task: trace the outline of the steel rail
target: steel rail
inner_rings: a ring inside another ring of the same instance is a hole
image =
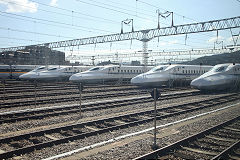
[[[221,127],[228,125],[233,122],[237,120],[239,121],[240,116],[234,118],[230,120],[229,120],[210,128],[203,131],[190,136],[176,142],[167,146],[156,150],[146,154],[133,159],[133,160],[137,160],[158,159],[162,157],[160,156],[164,156],[169,154],[167,153],[173,153],[173,150],[175,150],[175,151],[182,146],[186,145],[185,144],[193,142],[194,140],[202,138],[208,135],[212,132],[216,131]],[[213,158],[213,159],[217,159],[219,158],[221,159],[224,154],[229,153],[229,150],[232,149],[233,146],[236,146],[237,143],[239,143],[239,140],[238,142],[229,147],[218,155]],[[184,157],[183,159],[187,158],[188,157]],[[191,159],[190,157],[189,155],[189,159]]]
[[[12,156],[28,153],[40,148],[50,147],[54,145],[65,143],[78,139],[80,139],[119,129],[121,129],[153,121],[152,113],[153,115],[154,109],[145,111],[127,114],[114,117],[100,119],[66,126],[43,130],[25,134],[4,138],[0,139],[0,144],[10,145],[16,149],[10,151],[6,151],[0,154],[0,158],[4,159],[14,157]],[[190,112],[209,107],[216,105],[223,104],[232,101],[237,100],[239,97],[238,93],[233,94],[229,94],[228,96],[223,96],[215,98],[211,98],[207,100],[203,100],[172,106],[171,107],[158,109],[158,113],[161,113],[157,117],[158,120],[164,118],[187,113]],[[51,139],[47,141],[41,141],[36,138],[47,135],[54,133],[60,133],[66,137],[59,139]],[[22,140],[32,143],[25,146],[21,143]],[[90,131],[86,131],[87,127],[95,127],[96,129]],[[115,121],[121,121],[120,124]],[[162,113],[166,110],[165,114]],[[80,129],[85,129],[84,131]]]
[[[146,90],[136,90],[138,91],[133,91],[125,93],[122,92],[118,93],[109,93],[102,95],[84,95],[82,98],[82,100],[97,99],[102,98],[106,98],[120,96],[138,95],[139,94],[146,94],[150,91]],[[48,99],[37,99],[36,102],[37,105],[46,104],[60,103],[75,100],[75,101],[79,99],[79,95],[74,95],[69,97],[59,98],[54,96],[54,99],[52,96],[51,99],[47,98]],[[35,104],[35,100],[33,99],[24,101],[10,102],[6,102],[2,104],[1,103],[1,108],[11,108],[16,107],[29,105],[33,105]],[[164,89],[163,92],[166,92],[171,90],[175,91],[181,89],[182,91],[182,88],[178,88],[176,89]]]
[[[0,124],[13,122],[17,122],[25,120],[36,119],[41,119],[45,117],[50,117],[69,114],[73,113],[77,113],[80,112],[79,107],[79,105],[72,105],[68,106],[54,107],[49,107],[41,109],[42,108],[31,109],[33,110],[19,111],[20,112],[15,111],[5,114],[0,114]],[[90,111],[104,109],[111,108],[120,107],[142,103],[152,102],[153,101],[151,97],[149,96],[145,96],[143,97],[129,98],[125,99],[121,99],[110,101],[103,101],[94,103],[90,103],[82,104],[81,112],[82,111]],[[178,93],[166,94],[161,96],[160,100],[166,100],[176,98],[188,97],[193,96],[199,95],[201,93],[198,91],[194,91],[192,92],[184,92]]]

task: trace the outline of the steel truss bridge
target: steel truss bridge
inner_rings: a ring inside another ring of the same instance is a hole
[[[164,36],[168,36],[184,34],[198,33],[203,32],[207,32],[221,30],[236,28],[240,27],[240,16],[236,17],[235,17],[217,20],[203,22],[188,24],[172,26],[172,27],[157,28],[153,29],[142,30],[131,32],[112,34],[86,38],[77,39],[62,41],[46,43],[33,45],[28,45],[33,47],[36,46],[44,46],[50,48],[58,48],[74,46],[86,45],[93,44],[102,43],[113,42],[129,40],[139,40],[145,42],[146,42],[154,38]],[[17,46],[19,47],[0,48],[0,52],[7,51],[13,51],[25,49],[26,46]]]

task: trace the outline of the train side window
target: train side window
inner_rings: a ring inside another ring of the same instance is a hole
[[[184,73],[184,70],[181,72]]]

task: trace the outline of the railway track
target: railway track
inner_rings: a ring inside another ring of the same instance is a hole
[[[7,108],[18,107],[22,106],[33,105],[52,104],[65,102],[74,101],[78,101],[79,99],[79,95],[72,95],[69,97],[63,97],[59,98],[59,97],[49,99],[49,98],[43,99],[39,99],[37,98],[36,102],[34,99],[17,102],[6,102],[1,105],[1,108]],[[145,94],[149,92],[142,90],[144,91],[133,91],[125,93],[110,93],[102,95],[86,95],[82,96],[82,100],[94,99],[105,98],[114,97],[127,96],[141,94]],[[47,94],[46,97],[48,96]]]
[[[78,88],[78,85],[76,83],[68,82],[58,82],[54,83],[37,83],[37,87],[36,90],[39,91],[46,91],[59,90],[74,89]],[[5,91],[2,89],[0,89],[0,94],[6,93],[4,94],[14,93],[18,93],[19,91],[24,92],[34,92],[35,90],[35,88],[34,83],[31,83],[24,82],[20,83],[15,83],[5,84]],[[124,83],[125,84],[114,84],[90,85],[85,86],[83,87],[87,89],[91,88],[100,89],[112,87],[132,86],[132,85]],[[0,83],[1,88],[3,84],[4,83]]]
[[[1,108],[10,108],[23,106],[32,105],[52,104],[65,102],[74,101],[78,101],[79,99],[79,93],[77,94],[66,97],[56,97],[59,96],[58,93],[53,93],[54,96],[50,98],[48,97],[52,95],[52,94],[43,94],[42,96],[48,98],[40,99],[39,100],[38,94],[36,100],[34,98],[30,99],[27,99],[23,101],[9,102],[4,102],[2,105],[1,103]],[[136,91],[132,91],[116,93],[109,93],[98,95],[82,95],[82,100],[96,99],[105,98],[117,97],[135,95],[146,94],[150,92],[147,90],[138,90]],[[168,91],[186,90],[188,88],[177,88],[173,89],[164,89],[163,92]],[[24,96],[23,96],[21,99],[28,98]],[[126,91],[124,88],[122,91]],[[34,96],[35,98],[35,94],[30,96]],[[64,95],[66,94],[64,93],[63,93]],[[114,91],[116,91],[115,89]]]
[[[39,90],[38,88],[37,92],[42,92],[40,91],[48,92],[48,93],[37,93],[37,97],[39,98],[40,97],[54,96],[67,95],[79,94],[79,91],[76,85],[75,87],[67,88],[58,88],[54,89],[50,88],[42,88]],[[116,88],[117,87],[102,89],[103,88],[91,90],[85,90],[82,92],[83,94],[88,93],[92,93],[92,92],[96,93],[103,92],[122,91],[137,90],[141,90],[137,88],[132,86],[133,87]],[[31,89],[30,93],[26,94],[16,95],[8,95],[4,97],[0,97],[0,100],[3,100],[4,98],[9,100],[10,99],[19,99],[30,98],[34,98],[35,96],[34,91],[35,93],[35,91]],[[50,94],[49,91],[53,91],[52,93],[50,92]],[[62,92],[59,92],[60,90]],[[57,90],[58,92],[56,92]]]
[[[4,113],[0,113],[0,124],[5,123],[14,122],[24,120],[37,119],[41,119],[45,117],[50,117],[69,114],[74,113],[79,113],[80,109],[78,104],[74,104],[76,105],[72,105],[56,107],[39,108],[28,110],[30,109],[19,111],[13,111]],[[153,101],[151,97],[149,96],[144,96],[140,97],[112,100],[103,101],[99,102],[89,103],[82,104],[81,111],[90,111],[103,109],[112,108],[130,105],[135,105],[135,104],[151,102]],[[187,97],[199,95],[201,93],[198,91],[190,91],[192,92],[186,91],[188,92],[180,92],[167,94],[163,94],[160,98],[159,100],[165,100],[169,99]]]
[[[148,159],[179,159],[177,160],[186,159],[210,159],[214,160],[221,159],[240,159],[240,116],[230,120],[203,131],[194,135],[162,148],[137,158],[133,160]]]
[[[88,137],[93,136],[98,136],[103,133],[138,125],[149,122],[153,121],[153,114],[154,110],[149,109],[144,111],[133,113],[107,118],[69,125],[30,133],[0,139],[0,147],[2,151],[0,154],[0,158],[4,159],[12,157],[16,155],[21,155],[27,153],[32,152],[37,149],[40,149],[64,143],[67,143],[74,140]],[[206,100],[199,100],[192,102],[172,106],[164,108],[157,109],[157,119],[160,120],[164,118],[171,117],[178,115],[187,113],[213,106],[218,105],[237,100],[239,99],[239,93],[233,93],[224,96],[220,96],[215,98],[210,98]]]

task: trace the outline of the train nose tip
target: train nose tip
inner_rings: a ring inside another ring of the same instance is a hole
[[[193,88],[197,88],[199,85],[199,80],[195,80],[191,81],[191,84],[190,84]]]
[[[32,74],[26,73],[19,76],[19,78],[23,80],[27,80],[34,79],[36,77]]]
[[[73,74],[75,75],[70,76],[69,81],[75,82],[79,81],[79,77],[82,75]]]
[[[135,84],[134,85],[142,83],[142,76],[137,76],[131,79],[131,84]]]
[[[196,79],[192,81],[190,85],[194,88],[199,89],[204,89],[208,87],[210,82],[204,79]]]

